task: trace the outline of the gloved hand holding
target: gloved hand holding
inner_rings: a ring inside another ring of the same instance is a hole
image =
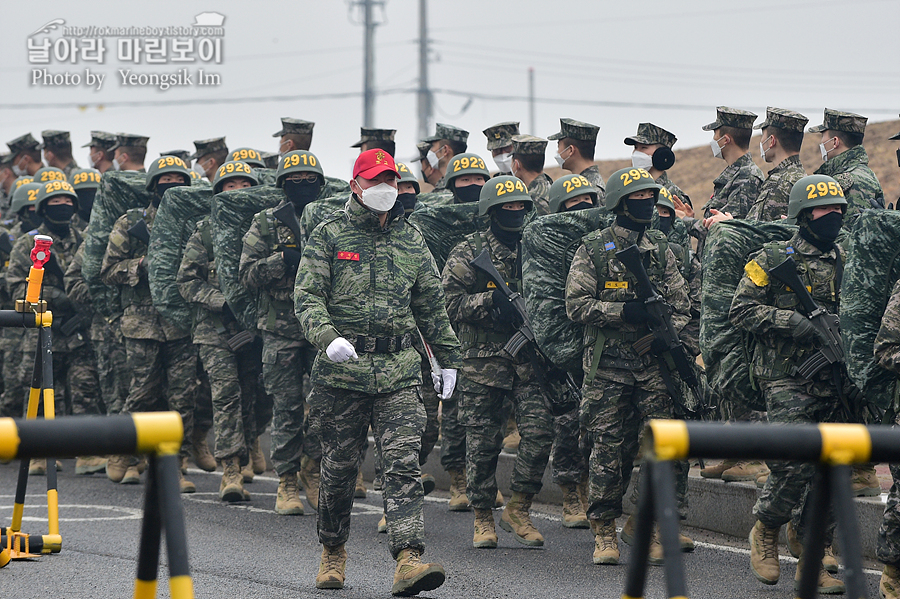
[[[336,363],[341,363],[351,359],[357,360],[358,356],[353,345],[346,339],[342,337],[338,337],[330,343],[326,350],[326,354],[329,359]]]
[[[286,266],[293,272],[297,272],[302,254],[294,248],[282,248],[282,256]]]
[[[818,332],[812,324],[810,320],[803,315],[799,311],[794,311],[789,319],[788,323],[791,328],[791,334],[794,339],[798,341],[812,341],[818,337]]]
[[[441,369],[441,373],[439,377],[436,373],[432,373],[432,378],[434,385],[435,392],[438,393],[440,399],[445,400],[450,399],[455,389],[457,378],[457,369]]]
[[[499,289],[495,289],[492,293],[492,302],[494,309],[494,318],[499,322],[514,325],[518,320],[519,316],[514,307],[505,295]]]
[[[641,300],[629,300],[624,303],[622,317],[623,321],[630,324],[637,325],[647,323],[658,324],[655,318],[647,311],[645,303]]]

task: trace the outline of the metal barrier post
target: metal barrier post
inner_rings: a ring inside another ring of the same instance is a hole
[[[853,599],[866,598],[867,594],[861,556],[862,551],[859,539],[859,528],[856,516],[851,489],[852,467],[847,465],[839,465],[832,468],[830,483],[831,495],[838,527],[838,532],[844,568],[847,596]]]
[[[644,473],[640,476],[639,495],[637,509],[635,516],[635,529],[634,540],[626,573],[625,592],[622,599],[643,597],[645,581],[648,567],[649,547],[651,539],[654,514],[654,495],[652,470]],[[647,460],[641,467],[650,466],[651,462]]]
[[[655,498],[654,503],[656,519],[659,529],[664,556],[664,566],[666,578],[668,597],[672,598],[677,597],[682,598],[687,596],[679,537],[679,517],[675,495],[675,480],[672,460],[659,461],[649,460],[643,464],[651,467],[652,486]]]
[[[194,599],[193,587],[189,567],[184,517],[180,496],[179,476],[180,460],[178,453],[179,447],[174,447],[174,453],[157,455],[155,460],[159,487],[160,506],[166,538],[166,543],[169,568],[169,586],[172,599]]]
[[[44,404],[44,419],[55,419],[55,401],[52,354],[52,333],[49,326],[44,326],[38,329],[39,346],[38,351],[42,357],[42,373],[41,382]],[[60,537],[59,524],[59,508],[57,483],[56,460],[55,456],[46,458],[47,466],[47,494],[48,516],[48,535]],[[61,546],[55,549],[60,551]]]
[[[138,557],[137,574],[135,585],[134,599],[154,599],[156,595],[162,528],[157,470],[157,461],[155,455],[151,455],[149,459],[143,517]]]
[[[825,529],[822,523],[826,521],[829,508],[829,491],[831,475],[831,468],[824,465],[818,465],[807,500],[809,507],[804,525],[803,551],[798,566],[800,570],[800,581],[796,599],[814,599],[817,595],[817,586],[819,573],[824,552],[825,536]]]

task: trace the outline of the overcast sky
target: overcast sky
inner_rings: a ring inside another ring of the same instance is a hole
[[[739,107],[763,115],[767,104],[801,111],[819,125],[824,106],[861,113],[874,121],[895,119],[900,108],[900,63],[897,59],[897,25],[900,20],[898,0],[761,1],[741,4],[717,0],[665,1],[429,0],[428,20],[431,43],[430,86],[436,90],[434,119],[470,130],[469,150],[488,156],[482,129],[501,121],[521,120],[523,131],[545,137],[558,131],[558,117],[570,117],[600,125],[597,159],[620,158],[631,154],[622,138],[634,133],[638,122],[650,121],[675,133],[681,148],[708,143],[712,135],[699,129],[714,119],[716,105]],[[90,130],[126,131],[150,136],[150,155],[174,148],[193,149],[192,140],[225,135],[230,148],[246,146],[276,152],[280,116],[291,116],[316,122],[312,147],[328,174],[348,179],[362,122],[363,40],[360,11],[343,0],[175,2],[77,2],[45,0],[36,3],[7,3],[3,9],[4,34],[0,38],[0,143],[30,131],[38,140],[41,129],[69,129],[76,147],[88,142]],[[61,29],[35,34],[45,23],[62,18],[67,26],[159,27],[192,25],[196,15],[210,10],[224,15],[221,63],[122,64],[116,56],[122,34],[105,38],[107,51],[102,62],[59,62],[51,49],[51,64],[30,64],[28,45],[61,38]],[[398,159],[407,160],[415,153],[417,118],[415,88],[418,83],[418,0],[385,0],[375,12],[381,24],[375,32],[375,126],[397,129]],[[184,67],[193,74],[193,85],[164,90],[123,84],[118,70],[130,68],[132,73],[175,73]],[[82,75],[80,86],[33,85],[34,69],[56,74]],[[528,97],[528,67],[534,67],[536,105],[535,128],[531,132]],[[89,89],[84,82],[85,69],[106,75],[101,90]],[[222,77],[219,86],[197,86],[197,68]],[[87,149],[74,152],[81,165],[87,164]],[[154,107],[152,102],[199,102]],[[146,102],[140,106],[115,106],[115,102]],[[551,165],[555,146],[551,143],[546,160]]]

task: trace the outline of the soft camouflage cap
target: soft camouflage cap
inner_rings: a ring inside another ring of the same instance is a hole
[[[814,133],[820,133],[826,130],[838,131],[851,133],[864,134],[867,121],[868,118],[855,113],[843,112],[825,108],[824,113],[824,124],[809,128],[807,132]]]
[[[102,176],[98,170],[94,169],[77,169],[72,171],[69,178],[72,186],[76,191],[83,189],[98,189]]]
[[[186,150],[170,150],[172,151],[161,152],[159,157],[169,156],[173,156],[177,157],[186,162],[190,160],[190,152]]]
[[[396,130],[392,129],[382,129],[362,127],[360,129],[360,140],[351,146],[355,148],[360,147],[367,142],[380,141],[394,141]]]
[[[753,129],[760,130],[771,126],[790,131],[803,132],[805,126],[808,122],[808,118],[797,112],[779,108],[771,107],[767,107],[766,117],[764,121],[758,125],[754,125]]]
[[[482,131],[487,139],[487,150],[493,150],[506,147],[512,144],[512,138],[520,133],[519,128],[520,122],[501,122]]]
[[[445,139],[450,141],[454,141],[462,143],[467,143],[469,132],[453,126],[440,123],[436,123],[436,131],[434,136],[425,140],[432,142]]]
[[[671,149],[678,139],[675,135],[668,131],[651,123],[639,123],[635,136],[625,137],[624,144],[634,146],[640,144],[652,145],[659,144]]]
[[[280,156],[278,153],[268,152],[261,152],[261,157],[265,164],[265,168],[272,169],[277,169],[279,162]]]
[[[259,151],[251,148],[242,147],[234,150],[230,151],[228,159],[230,161],[239,161],[258,168],[266,168],[266,165],[263,154]]]
[[[117,133],[115,137],[115,144],[107,150],[111,152],[120,147],[141,147],[146,148],[149,137],[126,133]]]
[[[15,155],[11,153],[0,153],[0,168],[10,167],[15,157]]]
[[[201,140],[197,140],[193,142],[196,150],[188,159],[192,161],[207,155],[222,151],[229,152],[225,141],[225,137],[220,137]]]
[[[96,131],[91,131],[91,141],[81,146],[82,148],[99,147],[107,151],[114,146],[116,142],[116,138],[115,134],[108,132],[94,130]]]
[[[565,138],[569,138],[586,141],[595,141],[600,130],[600,127],[589,123],[578,121],[568,118],[560,118],[560,132],[549,136],[548,140],[557,140]]]
[[[67,145],[71,145],[70,134],[68,131],[52,130],[45,130],[41,132],[43,142],[40,147],[42,148],[64,147]]]
[[[33,136],[29,133],[28,133],[6,143],[14,156],[27,151],[39,150],[41,146]]]
[[[736,109],[720,105],[717,109],[717,117],[714,122],[702,127],[702,130],[707,131],[715,130],[721,127],[729,127],[741,129],[752,129],[753,124],[757,117],[755,113],[739,109]]]
[[[416,146],[420,156],[416,159],[420,161],[426,158],[427,154],[431,147],[431,142],[427,141],[428,140],[424,140],[417,143]]]
[[[312,134],[315,123],[305,120],[286,117],[281,118],[282,129],[272,135],[272,137],[280,137],[287,134]]]
[[[512,138],[513,154],[532,155],[544,155],[546,151],[548,140],[530,135],[517,135]]]

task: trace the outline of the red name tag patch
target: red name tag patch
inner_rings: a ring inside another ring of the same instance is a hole
[[[337,256],[339,260],[346,260],[359,261],[360,257],[359,253],[340,251]]]

